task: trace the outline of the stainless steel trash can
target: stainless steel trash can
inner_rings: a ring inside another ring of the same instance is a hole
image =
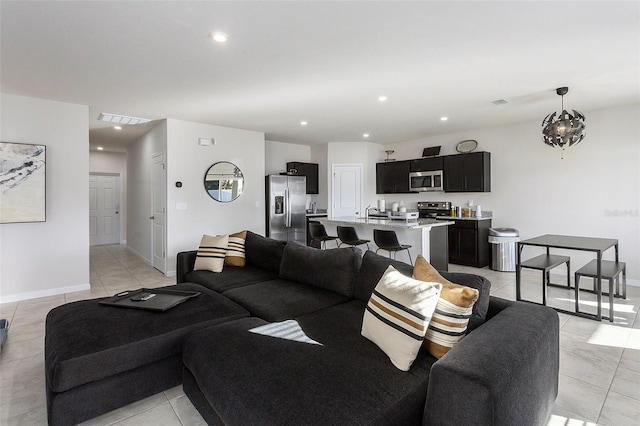
[[[511,228],[489,228],[489,234],[488,241],[491,245],[492,255],[491,269],[498,271],[510,272],[514,272],[516,268],[516,244],[519,240],[519,234],[518,230]]]

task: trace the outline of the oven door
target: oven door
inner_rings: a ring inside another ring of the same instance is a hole
[[[443,191],[443,186],[442,171],[424,171],[422,172],[411,172],[409,175],[409,183],[410,191],[418,191],[422,192],[433,191]]]

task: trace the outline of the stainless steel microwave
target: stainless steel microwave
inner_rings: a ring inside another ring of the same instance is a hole
[[[443,170],[431,171],[411,172],[409,175],[409,187],[410,191],[417,191],[421,192],[434,191],[443,191]]]

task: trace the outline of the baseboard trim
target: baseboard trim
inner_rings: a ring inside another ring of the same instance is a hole
[[[83,284],[72,286],[61,287],[50,289],[36,291],[21,293],[1,297],[0,304],[15,302],[39,298],[58,295],[68,293],[90,290],[90,285],[89,283]]]

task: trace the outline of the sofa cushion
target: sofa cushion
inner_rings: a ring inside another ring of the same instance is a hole
[[[247,231],[241,231],[241,232],[230,234],[228,238],[228,244],[227,249],[225,255],[224,265],[241,267],[245,266],[246,262],[245,253],[245,245],[246,235]]]
[[[422,345],[427,328],[437,304],[442,287],[441,283],[420,281],[404,276],[390,265],[375,288],[367,305],[362,324],[362,335],[378,345],[389,357],[392,363],[400,370],[408,371]]]
[[[364,254],[359,272],[356,278],[354,293],[355,298],[364,302],[368,301],[375,287],[386,270],[388,266],[392,265],[397,270],[408,277],[412,277],[413,267],[403,262],[384,257],[368,250]]]
[[[224,292],[223,295],[247,309],[251,314],[269,321],[280,321],[293,318],[347,301],[347,297],[334,292],[282,279],[277,279],[270,281],[264,282],[232,289]]]
[[[359,249],[354,247],[326,250],[322,250],[293,243],[288,243],[284,250],[280,271],[280,277],[300,283],[332,291],[347,297],[352,298],[355,280],[361,261],[361,253]]]
[[[413,273],[414,278],[422,281],[437,282],[442,284],[442,289],[435,311],[425,335],[424,346],[433,356],[439,359],[464,337],[472,314],[473,306],[478,299],[479,290],[452,283],[441,276],[438,272],[420,253],[415,262]]]
[[[45,352],[45,369],[49,388],[55,392],[62,392],[83,384],[99,380],[179,354],[182,348],[183,337],[192,331],[229,320],[249,316],[247,311],[221,295],[195,284],[182,283],[169,289],[199,291],[203,294],[163,312],[157,312],[109,306],[99,304],[100,299],[79,301],[62,305],[51,310],[46,317]]]
[[[215,273],[208,271],[191,271],[185,274],[184,280],[187,282],[194,282],[220,293],[233,288],[240,287],[260,282],[272,280],[278,278],[277,273],[257,267],[248,263],[245,267],[225,266],[223,273]]]
[[[273,326],[259,319],[247,318],[197,332],[186,338],[183,359],[186,367],[195,379],[201,392],[225,424],[295,425],[308,424],[340,425],[357,424],[368,425],[421,424],[423,414],[430,368],[436,359],[421,350],[409,372],[400,371],[391,364],[387,356],[374,344],[360,335],[361,322],[366,303],[359,301],[351,301],[297,318],[295,323],[286,322],[298,335],[301,331],[309,339],[320,344],[312,344],[261,334]],[[185,388],[185,392],[190,395],[190,389]]]
[[[279,273],[282,255],[286,242],[270,239],[247,230],[245,245],[245,252],[246,262],[262,269],[272,272]]]
[[[217,236],[203,235],[200,245],[198,249],[194,266],[194,270],[205,270],[213,272],[221,272],[223,269],[229,236],[227,235]]]

